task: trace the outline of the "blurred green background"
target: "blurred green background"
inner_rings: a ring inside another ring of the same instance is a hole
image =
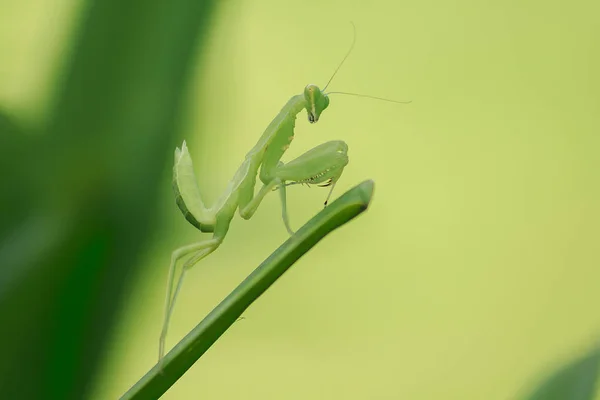
[[[170,183],[173,148],[186,138],[200,182],[210,200],[217,197],[247,152],[286,101],[310,83],[325,85],[353,39],[349,20],[357,25],[357,45],[329,89],[414,101],[406,106],[332,94],[330,106],[315,126],[301,113],[294,142],[284,162],[327,140],[342,139],[349,144],[350,163],[335,190],[335,196],[369,177],[377,183],[371,210],[318,245],[257,302],[163,398],[408,399],[511,399],[527,390],[537,379],[595,344],[599,334],[600,188],[599,184],[600,71],[598,3],[591,1],[456,1],[232,1],[218,2],[177,0],[163,4],[140,1],[23,0],[0,6],[0,163],[3,185],[0,254],[0,299],[3,385],[14,398],[117,398],[155,364],[169,257],[172,249],[203,237],[187,223],[176,208]],[[250,222],[237,217],[223,246],[188,274],[171,325],[168,343],[170,348],[286,238],[277,196],[269,196]],[[321,209],[327,190],[296,186],[287,191],[291,221],[296,228]]]

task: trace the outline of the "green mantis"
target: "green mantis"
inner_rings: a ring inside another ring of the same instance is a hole
[[[164,355],[166,334],[173,308],[187,271],[219,247],[227,234],[231,221],[237,210],[243,219],[251,218],[267,194],[274,190],[278,190],[282,208],[282,218],[289,235],[293,234],[288,217],[286,199],[286,186],[304,183],[317,185],[330,188],[325,204],[329,201],[334,188],[348,162],[348,145],[343,141],[337,140],[324,143],[312,149],[288,163],[284,163],[280,160],[294,139],[294,131],[297,115],[305,109],[311,124],[318,122],[323,112],[330,104],[329,95],[333,93],[353,95],[400,103],[407,103],[370,96],[343,92],[324,92],[354,47],[356,34],[350,49],[323,89],[313,84],[307,85],[302,93],[291,97],[281,110],[268,126],[254,147],[250,150],[225,189],[223,193],[211,207],[207,207],[202,200],[202,195],[194,174],[192,160],[185,142],[175,150],[175,162],[173,172],[173,184],[177,204],[187,221],[202,232],[212,233],[212,238],[179,248],[172,253],[168,276],[164,318],[159,345],[159,362]],[[185,257],[177,284],[174,289],[175,265]],[[255,193],[257,175],[263,186]]]

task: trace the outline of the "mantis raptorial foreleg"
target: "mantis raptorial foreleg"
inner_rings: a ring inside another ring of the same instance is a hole
[[[266,195],[275,188],[280,189],[280,198],[282,206],[282,217],[288,233],[293,234],[289,221],[287,210],[286,191],[286,182],[319,184],[324,182],[324,186],[333,186],[339,178],[348,162],[346,142],[340,141],[332,141],[320,145],[308,151],[297,158],[286,164],[279,161],[276,167],[261,171],[261,179],[266,182],[254,198],[245,206],[240,205],[240,215],[246,219],[250,219]]]
[[[334,188],[348,162],[348,158],[347,153],[348,147],[346,143],[342,141],[331,141],[322,144],[310,150],[286,164],[281,163],[275,170],[274,175],[283,181],[290,181],[296,184],[304,183],[313,184],[321,184],[320,187],[332,186],[324,204],[327,205]],[[282,197],[282,207],[286,215],[285,194]],[[284,187],[281,193],[285,193]],[[284,221],[287,217],[288,216],[284,216]]]

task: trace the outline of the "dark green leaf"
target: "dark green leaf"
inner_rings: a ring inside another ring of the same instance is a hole
[[[539,386],[527,399],[530,400],[594,400],[596,388],[596,383],[598,376],[600,361],[600,350],[595,348],[592,352],[557,371]]]

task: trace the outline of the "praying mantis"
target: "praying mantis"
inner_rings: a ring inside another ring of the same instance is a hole
[[[356,29],[352,23],[354,30],[352,45],[322,90],[315,84],[308,84],[302,93],[291,97],[265,130],[254,147],[250,150],[219,198],[210,208],[205,205],[194,173],[192,161],[185,140],[180,148],[176,148],[173,172],[173,186],[177,205],[189,223],[202,232],[212,233],[212,238],[178,248],[172,253],[169,268],[163,325],[159,342],[159,361],[164,357],[165,343],[169,322],[186,273],[201,260],[217,249],[223,241],[228,231],[230,223],[237,210],[243,219],[250,219],[268,193],[278,189],[282,208],[282,217],[285,227],[290,235],[294,233],[290,226],[287,210],[286,187],[295,184],[315,184],[322,187],[331,187],[324,203],[326,207],[335,186],[348,162],[348,146],[344,141],[336,140],[321,144],[288,163],[280,161],[294,139],[294,131],[297,114],[306,109],[309,123],[313,124],[319,121],[322,113],[330,105],[329,94],[345,94],[405,104],[409,103],[360,94],[344,92],[324,92],[327,88],[353,49],[356,41]],[[186,256],[177,284],[173,293],[176,264]],[[262,183],[260,190],[255,194],[257,175]]]

